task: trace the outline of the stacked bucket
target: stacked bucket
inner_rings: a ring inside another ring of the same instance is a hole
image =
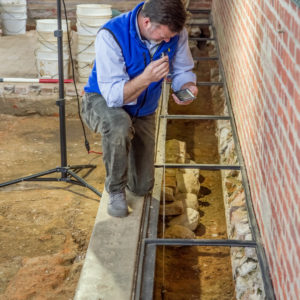
[[[58,29],[57,19],[41,19],[36,21],[37,43],[37,48],[35,54],[36,58],[36,62],[39,78],[51,78],[58,79],[58,58],[57,39],[54,35],[54,31]],[[64,78],[68,78],[69,74],[69,50],[68,46],[67,25],[66,20],[62,20],[63,40],[63,58]],[[70,31],[71,25],[70,20],[68,22],[68,27]]]
[[[77,55],[78,77],[78,82],[86,82],[92,69],[95,57],[94,42],[98,31],[101,26],[111,19],[112,15],[111,5],[101,4],[82,4],[77,6],[76,15],[77,13]]]
[[[2,22],[2,31],[3,35],[14,35],[25,34],[26,30],[27,11],[26,0],[0,0],[0,9],[1,15],[0,15]]]

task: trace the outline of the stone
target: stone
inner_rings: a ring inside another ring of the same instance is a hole
[[[236,286],[235,284],[236,292],[236,299],[241,299],[241,298],[245,293],[248,289],[249,288],[247,282],[247,280],[239,276],[236,279]]]
[[[186,212],[187,213],[180,216],[173,218],[169,223],[170,226],[175,225],[180,225],[188,228],[193,231],[194,230],[196,229],[199,223],[200,216],[198,211],[195,210],[191,208],[187,208]]]
[[[172,238],[177,239],[175,238],[186,239],[194,239],[195,237],[195,233],[188,228],[180,225],[173,225],[166,229],[165,234],[165,238]]]
[[[245,249],[245,253],[244,251],[246,257],[251,259],[257,261],[257,256],[255,248],[246,247]]]
[[[178,172],[176,175],[177,187],[179,192],[184,193],[192,193],[198,195],[200,188],[200,183],[197,177],[190,173],[188,174]]]
[[[243,277],[244,277],[255,270],[257,268],[257,264],[256,262],[248,261],[244,263],[239,269],[239,275]]]
[[[164,209],[163,205],[160,205],[160,215],[161,215],[165,214],[166,216],[179,215],[183,213],[184,211],[183,205],[182,201],[176,201],[170,204],[166,204]]]
[[[173,202],[175,201],[174,192],[173,188],[169,187],[164,187],[166,188],[162,188],[161,193],[161,198],[162,200],[164,196],[165,197],[165,201],[168,202]]]
[[[171,139],[173,140],[167,140],[166,143],[166,163],[183,163],[185,162],[186,152],[186,143],[175,139]]]
[[[227,140],[228,136],[231,131],[229,128],[225,127],[223,128],[222,128],[220,132],[219,137],[221,141],[226,140]]]
[[[199,37],[201,35],[201,31],[200,27],[196,26],[191,26],[189,29],[189,36],[194,37]]]
[[[4,94],[13,94],[15,91],[15,85],[13,85],[7,84],[9,85],[5,85],[4,88]]]
[[[197,178],[199,178],[200,171],[199,169],[195,169],[189,168],[187,169],[179,169],[180,172],[187,174],[191,174],[193,175]],[[196,164],[193,160],[189,160],[185,162],[188,163],[192,165],[192,164]]]
[[[240,223],[244,224],[248,224],[248,214],[244,207],[240,208],[232,207],[231,206],[229,211],[230,215],[230,219],[231,223],[235,224]]]
[[[250,233],[250,229],[248,224],[238,223],[237,223],[234,225],[235,229],[235,235],[236,235],[235,237],[236,239],[245,240],[246,235]]]
[[[165,187],[169,187],[174,189],[175,191],[177,183],[176,182],[176,177],[174,176],[165,176]]]
[[[179,170],[175,168],[166,168],[165,171],[165,175],[168,176],[176,176],[176,172]]]
[[[186,208],[191,208],[195,210],[198,210],[199,206],[198,202],[197,195],[196,195],[192,193],[177,193],[175,196],[176,200],[179,200],[183,202],[183,206],[186,210]]]
[[[245,195],[243,191],[241,191],[236,194],[232,195],[231,202],[230,200],[231,204],[231,207],[245,207],[246,209]]]
[[[219,68],[211,68],[210,71],[210,77],[212,81],[216,81],[220,80],[220,75]]]
[[[193,40],[189,40],[189,47],[190,49],[198,47],[197,46],[197,41]]]
[[[29,93],[31,93],[35,95],[39,95],[41,91],[41,86],[39,85],[30,85],[29,88]]]

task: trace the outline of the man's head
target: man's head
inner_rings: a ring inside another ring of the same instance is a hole
[[[142,32],[143,36],[149,40],[152,40],[156,42],[166,41],[167,42],[174,36],[180,32],[183,28],[186,20],[186,12],[182,2],[182,0],[146,0],[140,12],[142,19]]]

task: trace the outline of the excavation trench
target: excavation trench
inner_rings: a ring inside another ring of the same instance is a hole
[[[231,260],[229,247],[204,247],[195,246],[191,247],[157,246],[154,299],[170,299],[174,300],[185,299],[235,299],[234,282],[232,276]],[[216,120],[168,120],[167,125],[166,144],[171,140],[185,143],[187,159],[199,164],[218,164],[220,160],[218,149],[218,139],[216,135]],[[209,171],[201,170],[198,179],[201,187],[197,194],[200,223],[194,231],[194,238],[205,239],[227,239],[226,221],[222,187],[221,171]],[[212,99],[210,86],[199,87],[199,93],[196,101],[188,106],[178,106],[169,98],[168,115],[215,115],[217,110]],[[211,69],[216,68],[218,64],[212,60],[195,64],[195,69],[198,81],[210,81]],[[164,237],[164,227],[166,233],[170,227],[170,223],[176,216],[164,216],[161,207],[158,229],[158,238]],[[174,196],[178,195],[178,189],[170,171],[166,170],[163,182],[162,193],[163,198],[164,189],[173,188]],[[194,56],[209,56],[210,47],[205,44],[193,49]],[[166,160],[172,155],[166,146]],[[176,161],[167,161],[176,163]]]

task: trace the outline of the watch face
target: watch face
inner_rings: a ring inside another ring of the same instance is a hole
[[[175,94],[179,99],[181,101],[186,101],[195,99],[194,95],[192,93],[189,89],[183,89],[185,90],[181,90],[177,92],[175,92]]]

